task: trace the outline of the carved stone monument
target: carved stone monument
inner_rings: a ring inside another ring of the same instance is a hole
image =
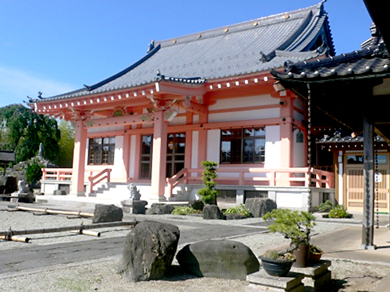
[[[11,194],[10,202],[24,202],[31,203],[35,201],[35,195],[31,191],[27,183],[23,180],[19,180],[18,183],[18,191]]]
[[[121,201],[121,203],[123,207],[122,209],[124,213],[139,214],[145,214],[146,209],[145,206],[146,206],[148,202],[146,201],[140,200],[141,196],[141,195],[135,184],[131,183],[128,186],[129,192],[130,190],[130,195],[129,199]]]

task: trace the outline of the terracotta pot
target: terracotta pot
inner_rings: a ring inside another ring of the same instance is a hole
[[[300,244],[297,249],[293,250],[293,254],[296,258],[296,260],[293,265],[295,267],[306,267],[308,262],[309,256],[309,245]]]
[[[286,275],[287,275],[291,268],[293,263],[293,261],[289,260],[275,260],[267,258],[260,256],[261,262],[262,260],[262,265],[267,274],[274,276],[282,277]]]
[[[323,253],[310,253],[309,258],[310,261],[315,263],[320,261],[321,257]]]

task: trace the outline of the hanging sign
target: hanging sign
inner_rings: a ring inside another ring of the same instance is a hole
[[[377,183],[381,183],[382,181],[382,173],[381,172],[377,172],[376,174],[375,172],[375,182]]]

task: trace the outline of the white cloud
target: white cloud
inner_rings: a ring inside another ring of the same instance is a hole
[[[21,103],[25,100],[27,100],[27,96],[36,98],[40,90],[42,92],[44,97],[52,96],[70,91],[76,89],[74,86],[45,78],[37,77],[30,73],[24,72],[16,69],[0,66],[0,107],[5,106],[10,104]]]

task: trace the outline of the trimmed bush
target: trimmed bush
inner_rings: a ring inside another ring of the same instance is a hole
[[[239,205],[234,207],[229,208],[223,212],[225,214],[223,215],[232,214],[236,214],[241,215],[245,217],[251,217],[251,214],[249,210],[242,204]]]
[[[330,210],[329,214],[329,218],[349,218],[351,216],[345,209],[343,205],[339,205]]]
[[[194,208],[187,206],[175,206],[174,209],[171,214],[176,215],[187,215],[197,213],[195,214],[200,214],[202,211],[194,209]]]

